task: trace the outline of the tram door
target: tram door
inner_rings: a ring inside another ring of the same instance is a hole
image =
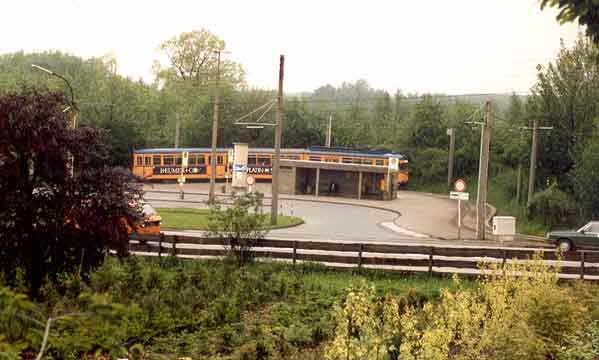
[[[225,176],[225,169],[224,158],[225,158],[224,154],[217,154],[216,160],[216,178],[224,178]],[[210,155],[206,157],[208,161],[207,164],[207,174],[210,175],[211,171],[211,157]]]
[[[220,155],[217,155],[217,178],[224,178],[225,176],[225,163],[224,158],[226,157],[222,154],[218,154]]]

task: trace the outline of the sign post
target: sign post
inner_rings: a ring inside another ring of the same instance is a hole
[[[180,191],[179,196],[182,201],[184,198],[184,191],[183,186],[186,180],[185,176],[187,165],[188,167],[188,161],[189,153],[185,151],[183,152],[182,153],[182,162],[181,166],[179,179],[178,179]]]
[[[248,192],[253,192],[253,185],[255,184],[255,180],[254,177],[250,176],[247,176],[246,180],[248,187]]]
[[[464,192],[466,189],[466,182],[462,179],[457,179],[454,184],[454,191],[450,192],[450,199],[458,200],[458,232],[457,236],[458,240],[461,240],[461,229],[462,225],[461,206],[461,200],[468,201],[469,199],[469,193]]]

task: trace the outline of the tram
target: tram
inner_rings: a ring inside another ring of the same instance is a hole
[[[141,149],[133,151],[133,163],[132,170],[133,174],[143,179],[152,181],[169,180],[177,180],[183,171],[187,180],[194,180],[209,179],[211,170],[210,165],[212,152],[210,148],[157,148],[153,149]],[[409,179],[408,160],[403,154],[381,151],[358,150],[336,147],[313,146],[306,148],[297,149],[291,148],[283,148],[280,152],[280,159],[345,163],[388,167],[390,159],[398,159],[399,165],[398,184],[403,187],[407,185]],[[250,148],[248,154],[248,173],[258,180],[272,180],[272,159],[274,155],[274,148]],[[230,165],[229,158],[232,148],[216,148],[216,179],[224,179],[230,175]],[[182,166],[182,152],[188,152],[188,163],[186,167]]]

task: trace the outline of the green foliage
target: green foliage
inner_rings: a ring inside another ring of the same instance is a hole
[[[54,317],[45,358],[70,359],[98,356],[132,358],[141,354],[147,358],[172,358],[188,356],[194,359],[223,358],[248,358],[323,359],[324,344],[333,338],[335,331],[334,303],[341,304],[346,294],[345,287],[354,285],[357,290],[366,279],[376,285],[380,292],[389,292],[401,299],[398,303],[415,305],[438,297],[440,287],[453,286],[449,280],[402,276],[378,271],[364,271],[361,275],[338,271],[319,265],[290,265],[271,263],[253,263],[241,268],[226,261],[189,261],[130,257],[122,260],[111,258],[90,275],[89,284],[69,274],[61,277],[59,282],[46,284],[43,289],[44,303],[35,303],[33,312],[27,309],[32,303],[22,296],[16,298],[28,302],[17,312],[37,320],[25,323],[28,331],[17,331],[18,327],[4,318],[0,318],[0,352],[8,348],[12,355],[38,351],[46,319]],[[14,301],[15,292],[2,290],[0,298],[0,312],[8,308],[5,301]]]
[[[336,360],[347,359],[384,359],[397,348],[393,343],[399,332],[398,324],[399,320],[399,306],[394,297],[388,296],[379,300],[374,298],[374,288],[364,283],[349,288],[343,306],[336,306],[334,311],[337,322],[334,339],[327,347],[325,354],[326,359]]]
[[[399,359],[539,359],[554,358],[565,349],[574,346],[568,339],[579,335],[583,329],[583,325],[588,318],[585,306],[577,301],[576,295],[570,288],[558,286],[556,272],[550,269],[538,259],[524,263],[511,263],[504,272],[497,266],[489,268],[491,274],[480,279],[480,287],[471,290],[465,289],[456,292],[444,291],[438,304],[429,303],[420,309],[416,308],[409,310],[401,316],[402,340]],[[529,276],[514,276],[523,273]]]
[[[264,224],[267,220],[267,215],[263,213],[263,194],[256,192],[251,192],[235,196],[232,204],[225,207],[218,203],[212,204],[210,210],[208,227],[212,236],[215,236],[225,240],[228,248],[238,260],[241,266],[252,259],[252,255],[251,250],[254,244],[265,236],[267,232],[264,228]]]
[[[575,205],[570,196],[553,185],[543,191],[536,193],[533,197],[529,207],[529,216],[541,219],[550,226],[568,223],[573,214],[575,214]]]
[[[573,180],[576,199],[578,204],[588,218],[597,218],[599,215],[599,192],[595,191],[599,188],[599,170],[596,165],[599,164],[599,141],[592,139],[584,149],[576,166],[573,172]]]
[[[414,177],[410,180],[419,183],[427,183],[429,184],[444,181],[447,177],[447,152],[448,151],[436,148],[425,148],[414,155],[413,159],[414,163],[423,164],[428,164],[425,166],[417,166],[413,167],[410,175]]]
[[[578,21],[579,25],[586,27],[586,32],[587,36],[591,37],[594,43],[599,44],[599,21],[596,16],[599,12],[599,4],[595,1],[563,0],[540,0],[541,6],[541,10],[548,6],[557,8],[560,11],[556,17],[560,24],[571,22]]]

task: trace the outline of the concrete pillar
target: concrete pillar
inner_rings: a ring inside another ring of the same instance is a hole
[[[317,168],[316,170],[316,174],[315,191],[315,196],[317,197],[319,196],[319,192],[320,174],[320,168]]]
[[[362,186],[362,182],[363,174],[360,170],[358,177],[358,200],[362,199],[361,198]]]
[[[291,195],[295,195],[296,193],[297,172],[297,169],[294,165],[294,167],[292,167],[291,185]]]

